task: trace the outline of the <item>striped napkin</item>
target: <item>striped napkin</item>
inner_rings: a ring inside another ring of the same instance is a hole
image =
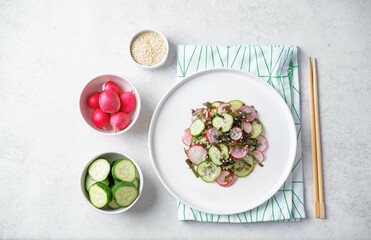
[[[257,45],[178,45],[177,68],[177,79],[179,81],[195,73],[206,69],[219,68],[227,68],[245,71],[256,75],[263,81],[265,81],[278,91],[285,101],[291,110],[296,126],[298,143],[296,158],[291,173],[284,184],[276,194],[266,202],[256,208],[249,211],[238,214],[230,215],[218,215],[202,212],[192,208],[179,201],[177,202],[178,214],[178,220],[186,220],[206,222],[217,222],[246,223],[266,221],[296,221],[305,217],[304,198],[304,188],[302,162],[301,139],[300,97],[299,80],[298,50],[296,46],[268,45],[261,46]]]

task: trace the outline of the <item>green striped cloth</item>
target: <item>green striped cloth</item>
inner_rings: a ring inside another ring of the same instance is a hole
[[[297,46],[267,45],[188,45],[179,45],[177,59],[177,77],[179,81],[195,73],[206,69],[219,68],[229,68],[249,72],[256,75],[276,89],[281,95],[291,110],[295,123],[297,132],[298,146],[296,157],[291,173],[284,184],[276,194],[266,202],[256,208],[249,211],[238,214],[230,215],[218,215],[201,212],[186,205],[179,200],[177,204],[179,220],[188,220],[208,222],[218,222],[247,223],[265,221],[294,221],[305,217],[303,173],[302,164],[301,137],[301,132],[300,101],[298,51]]]

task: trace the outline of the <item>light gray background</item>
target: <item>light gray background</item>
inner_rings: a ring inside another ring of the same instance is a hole
[[[202,1],[198,0],[184,1],[21,1],[0,0],[0,215],[0,238],[66,238],[175,239],[201,238],[206,239],[266,239],[270,238],[293,239],[360,239],[371,233],[370,182],[370,113],[371,1]],[[296,223],[221,224],[183,222],[177,221],[176,202],[161,185],[152,168],[147,147],[147,134],[151,115],[160,98],[176,82],[176,46],[181,43],[190,44],[295,44],[300,46],[303,135],[307,219]],[[112,216],[99,213],[83,202],[79,186],[79,174],[85,162],[95,155],[107,151],[125,152],[137,159],[145,176],[145,185],[142,197],[135,207],[125,214]],[[118,136],[101,136],[90,130],[79,115],[78,104],[80,91],[91,78],[106,73],[122,75],[133,81],[142,95],[143,107],[139,122],[126,134]],[[325,191],[327,220],[314,219],[313,213],[308,92],[306,64],[308,55],[318,57]],[[152,28],[163,32],[171,42],[169,59],[163,68],[153,71],[139,69],[129,61],[127,49],[130,34],[145,28]]]

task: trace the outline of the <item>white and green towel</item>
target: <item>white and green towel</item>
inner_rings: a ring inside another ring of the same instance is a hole
[[[201,212],[186,205],[178,200],[177,204],[179,220],[189,220],[207,222],[220,222],[245,223],[265,221],[286,220],[297,220],[305,217],[303,172],[302,165],[301,136],[300,98],[299,77],[298,50],[296,46],[269,45],[190,45],[179,45],[177,59],[177,77],[179,81],[195,73],[206,69],[219,68],[229,68],[249,72],[256,75],[264,81],[268,83],[279,92],[290,108],[295,122],[297,132],[298,146],[296,157],[291,173],[284,184],[276,194],[266,202],[254,209],[243,213],[232,215],[218,215]]]

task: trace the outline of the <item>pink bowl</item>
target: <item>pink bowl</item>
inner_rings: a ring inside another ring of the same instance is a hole
[[[139,93],[133,83],[126,79],[118,76],[112,75],[103,75],[98,77],[97,77],[92,80],[86,85],[82,91],[80,98],[80,111],[83,118],[88,125],[95,131],[105,135],[117,135],[125,132],[129,130],[136,122],[139,116],[141,107],[141,102]],[[94,110],[88,107],[87,100],[89,95],[95,92],[101,92],[103,84],[108,81],[113,81],[122,88],[124,92],[130,91],[134,91],[136,99],[136,107],[134,111],[130,114],[131,122],[129,126],[123,130],[115,133],[112,127],[110,126],[105,130],[97,128],[93,123],[91,119],[91,115]]]

